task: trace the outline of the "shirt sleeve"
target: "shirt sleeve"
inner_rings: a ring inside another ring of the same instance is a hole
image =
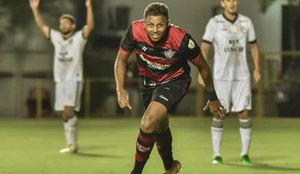
[[[248,42],[251,43],[255,43],[256,41],[256,35],[254,27],[252,22],[249,18],[249,23],[248,38]]]
[[[84,43],[88,41],[87,40],[85,37],[84,39],[83,32],[84,31],[80,30],[75,33],[76,40],[82,42],[80,43]]]
[[[214,39],[214,20],[212,19],[211,18],[206,26],[205,31],[203,36],[202,41],[209,43],[212,43]]]
[[[51,42],[53,43],[57,41],[58,41],[61,36],[61,33],[53,29],[50,29],[50,37],[49,37]]]
[[[120,50],[124,51],[125,52],[130,52],[134,50],[135,48],[136,43],[134,39],[133,38],[132,25],[128,27],[128,28],[122,37],[120,44]]]
[[[184,57],[188,59],[189,61],[194,62],[199,60],[201,56],[201,54],[200,47],[198,45],[191,36],[187,33],[184,37],[181,43],[180,49],[182,52],[180,53],[184,55],[181,56]]]

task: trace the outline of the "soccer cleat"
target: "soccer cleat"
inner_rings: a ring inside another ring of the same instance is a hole
[[[179,173],[182,167],[180,162],[176,160],[174,160],[171,168],[167,170],[166,170],[164,174],[175,174]]]
[[[64,148],[59,151],[61,153],[76,153],[78,150],[78,145],[74,144],[70,144],[68,145]]]
[[[221,156],[215,156],[212,161],[212,164],[222,164],[223,161]]]
[[[251,162],[249,156],[246,154],[242,156],[241,159],[241,163],[245,165],[247,165],[251,164]]]

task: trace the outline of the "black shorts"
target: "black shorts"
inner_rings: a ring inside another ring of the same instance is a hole
[[[180,101],[185,95],[189,88],[191,83],[191,78],[187,78],[183,79],[175,79],[169,82],[162,84],[157,84],[152,86],[144,85],[143,86],[142,95],[145,109],[146,108],[147,108],[151,101],[155,101],[160,103],[164,105],[167,109],[169,113],[170,113],[174,112],[177,106]]]

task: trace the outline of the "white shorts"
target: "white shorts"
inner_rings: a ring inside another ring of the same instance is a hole
[[[55,110],[58,111],[63,111],[65,106],[73,106],[76,112],[80,110],[81,99],[81,95],[83,88],[83,82],[73,81],[69,81],[67,82],[56,82],[55,87]]]
[[[250,80],[234,80],[236,81],[230,80],[214,80],[214,82],[215,90],[220,101],[226,110],[227,114],[229,112],[239,112],[245,110],[251,110],[252,106],[252,102],[251,87]]]

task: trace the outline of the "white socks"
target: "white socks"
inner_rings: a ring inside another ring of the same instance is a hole
[[[222,155],[220,153],[220,147],[222,139],[223,128],[221,128],[211,127],[212,140],[213,150],[213,156],[216,157],[214,156],[218,156]]]
[[[251,140],[252,121],[250,116],[248,119],[239,119],[240,125],[240,131],[241,141],[242,147],[241,156],[247,154],[248,154]]]
[[[250,146],[251,141],[251,137],[252,123],[251,118],[247,119],[239,119],[240,124],[240,128],[241,146],[241,156],[247,154],[248,154]],[[215,119],[213,121],[213,125],[211,128],[212,139],[213,151],[213,156],[221,156],[220,149],[221,144],[222,140],[223,128],[223,120],[219,120]]]
[[[74,116],[69,118],[64,121],[64,126],[65,136],[67,144],[67,145],[72,144],[77,144],[77,140],[78,124],[78,120],[76,115]]]

